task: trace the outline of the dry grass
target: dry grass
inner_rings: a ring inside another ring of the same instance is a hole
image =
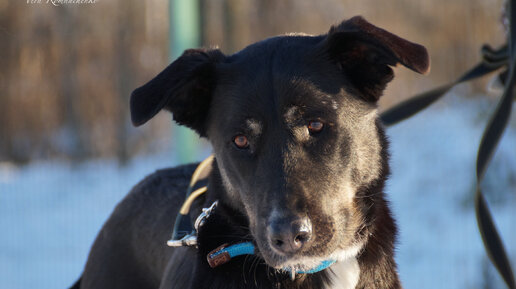
[[[128,96],[131,90],[149,79],[168,63],[168,7],[166,1],[157,0],[147,1],[102,1],[90,6],[63,5],[59,7],[41,4],[31,6],[24,1],[11,1],[1,0],[0,5],[0,145],[0,160],[25,160],[55,156],[82,158],[111,156],[128,157],[145,148],[155,148],[160,145],[155,139],[166,140],[170,138],[169,117],[161,116],[143,129],[135,130],[129,127],[128,112]],[[381,107],[387,107],[413,94],[454,79],[479,60],[479,47],[484,43],[499,45],[505,41],[499,20],[502,0],[423,0],[363,1],[337,0],[204,0],[204,45],[218,45],[226,52],[234,52],[255,41],[271,36],[288,32],[325,33],[330,25],[355,15],[362,15],[375,24],[428,48],[432,58],[432,73],[428,76],[420,76],[403,69],[396,69],[397,79],[390,85],[381,101]],[[478,82],[472,89],[483,89],[484,82]]]

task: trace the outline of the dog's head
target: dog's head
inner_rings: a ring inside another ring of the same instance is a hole
[[[265,261],[273,267],[311,268],[324,259],[345,259],[356,255],[368,236],[362,236],[360,232],[374,216],[376,194],[382,194],[371,187],[382,185],[386,172],[386,154],[383,145],[383,134],[378,124],[376,103],[388,83],[394,77],[391,67],[399,63],[419,73],[426,73],[429,69],[429,58],[425,47],[407,41],[369,23],[358,16],[331,28],[327,34],[315,36],[293,34],[271,38],[254,44],[231,56],[227,56],[215,49],[199,49],[189,50],[148,83],[134,91],[131,100],[131,114],[134,125],[143,124],[163,108],[172,112],[175,121],[190,128],[209,139],[213,147],[219,172],[231,207],[238,209],[248,217],[251,232]]]

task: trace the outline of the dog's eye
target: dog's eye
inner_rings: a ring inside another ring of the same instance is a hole
[[[320,132],[324,128],[324,124],[322,122],[318,121],[310,121],[307,126],[310,133],[312,134]]]
[[[233,141],[238,148],[243,149],[248,147],[249,145],[248,138],[244,135],[238,135],[234,137]]]

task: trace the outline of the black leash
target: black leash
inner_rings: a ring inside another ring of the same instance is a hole
[[[508,69],[498,76],[504,83],[504,91],[494,112],[484,130],[477,155],[476,168],[475,210],[479,230],[488,256],[493,263],[509,289],[516,289],[514,275],[501,238],[496,228],[487,203],[479,186],[482,181],[486,169],[496,149],[500,139],[507,126],[511,114],[512,102],[514,98],[514,87],[516,79],[516,0],[508,1],[509,36],[507,45],[495,51],[486,45],[482,49],[483,60],[456,81],[417,95],[405,101],[382,113],[381,118],[386,126],[393,125],[418,113],[439,99],[457,84],[478,78],[503,67]],[[504,77],[508,70],[508,77]]]
[[[467,72],[456,81],[422,93],[404,101],[387,110],[381,114],[381,119],[386,126],[393,125],[412,116],[421,111],[438,100],[457,84],[479,78],[499,69],[507,64],[507,47],[505,46],[497,50],[493,50],[488,46],[484,46],[482,50],[483,54],[483,61],[478,64]]]
[[[488,255],[510,289],[516,288],[516,286],[513,272],[501,239],[497,231],[487,204],[479,186],[489,163],[502,135],[506,128],[511,114],[512,104],[514,97],[514,86],[516,79],[516,1],[509,1],[508,13],[510,30],[509,39],[509,50],[508,77],[505,82],[504,91],[495,111],[491,117],[487,126],[483,134],[477,155],[476,170],[477,183],[475,197],[475,205],[477,220],[482,238],[487,251]]]

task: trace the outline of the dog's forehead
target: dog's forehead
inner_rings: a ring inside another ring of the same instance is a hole
[[[320,41],[320,37],[310,36],[288,35],[270,38],[253,44],[234,54],[228,57],[228,66],[227,72],[231,73],[235,80],[252,81],[287,81],[292,78],[302,76],[305,74],[309,75],[314,73],[317,68],[311,67],[318,63],[320,59],[318,53],[321,49],[317,45]],[[269,87],[275,84],[270,83]]]
[[[246,62],[249,60],[253,60],[257,58],[267,58],[272,59],[277,56],[284,57],[299,57],[314,49],[323,38],[320,36],[313,36],[305,34],[288,34],[290,35],[275,36],[249,45],[240,51],[230,56],[230,61],[235,62]]]
[[[235,81],[230,85],[222,87],[217,98],[221,100],[212,102],[212,106],[216,107],[216,115],[222,115],[225,122],[245,122],[245,126],[254,131],[260,132],[264,121],[291,123],[302,118],[322,116],[327,117],[335,116],[346,105],[346,101],[342,102],[342,97],[328,93],[320,89],[317,84],[308,79],[297,77],[290,77],[282,75],[256,75],[255,80]]]
[[[265,113],[269,118],[272,113],[282,119],[291,117],[297,112],[310,109],[317,110],[321,113],[330,113],[338,109],[340,100],[335,96],[343,92],[343,75],[339,71],[336,65],[332,64],[321,52],[316,43],[320,42],[320,37],[295,35],[271,38],[254,44],[231,56],[228,62],[222,66],[216,96],[219,100],[215,102],[221,110],[225,110],[233,118],[240,115],[239,119],[260,119]]]

